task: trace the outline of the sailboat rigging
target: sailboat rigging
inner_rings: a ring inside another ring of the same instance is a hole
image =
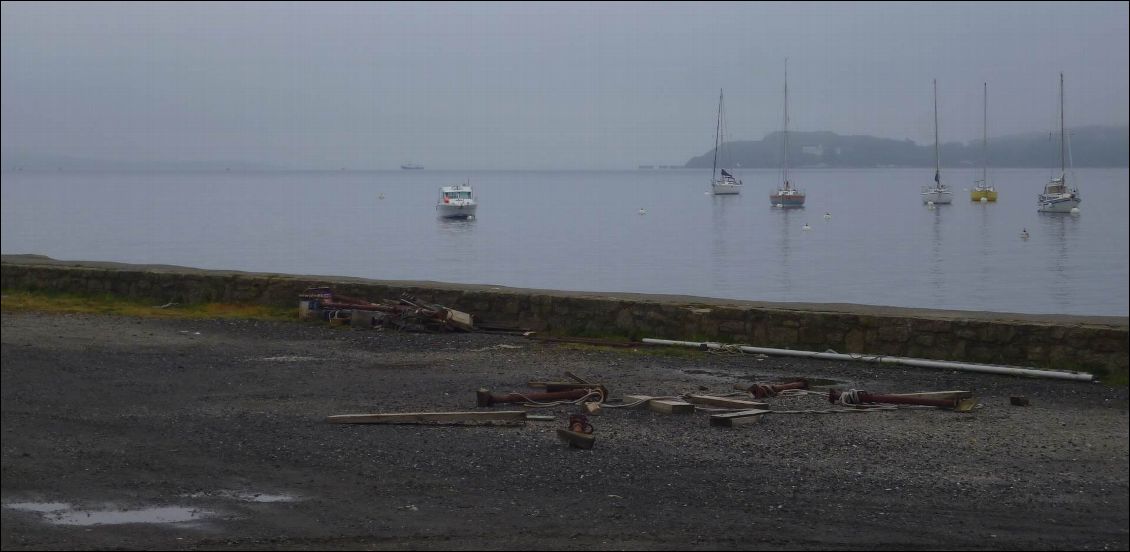
[[[983,132],[983,159],[982,176],[970,193],[972,201],[989,202],[996,202],[998,194],[993,185],[989,184],[987,177],[988,154],[987,139],[987,83],[984,83]]]
[[[933,187],[923,187],[922,196],[923,203],[928,205],[947,204],[951,203],[952,199],[952,192],[941,182],[940,173],[940,162],[938,124],[937,96],[936,78],[933,82],[934,94],[935,152],[935,174]]]
[[[788,103],[787,58],[785,64],[783,144],[783,160],[782,165],[783,185],[770,195],[770,204],[779,207],[803,207],[807,195],[803,191],[793,188],[789,179],[789,141],[788,126],[789,122]]]
[[[739,194],[742,186],[742,182],[736,179],[725,169],[721,169],[720,178],[718,175],[719,170],[718,163],[719,152],[724,144],[723,138],[724,110],[723,93],[720,88],[718,115],[716,126],[716,139],[714,151],[714,160],[711,179],[712,193],[715,195],[734,195]]]
[[[1060,77],[1060,158],[1061,172],[1059,178],[1052,178],[1044,187],[1044,191],[1038,197],[1038,212],[1067,213],[1075,212],[1081,201],[1079,191],[1074,181],[1069,189],[1066,179],[1066,137],[1064,121],[1064,79],[1062,71]]]

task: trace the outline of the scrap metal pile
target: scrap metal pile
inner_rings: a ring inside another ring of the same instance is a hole
[[[328,287],[312,287],[299,294],[300,301],[299,305],[300,317],[319,319],[361,327],[386,328],[405,331],[440,332],[474,331],[474,318],[470,314],[442,306],[423,302],[411,296],[404,296],[396,300],[385,300],[375,303],[366,299],[337,294]]]

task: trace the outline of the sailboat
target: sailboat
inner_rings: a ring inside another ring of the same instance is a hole
[[[789,142],[788,137],[788,98],[787,75],[787,61],[786,59],[784,94],[784,103],[783,162],[782,166],[783,178],[783,186],[778,188],[776,192],[770,195],[771,204],[778,207],[803,207],[806,197],[803,191],[793,188],[789,180],[788,169]]]
[[[987,144],[987,83],[984,83],[983,135],[983,164],[982,179],[975,181],[975,186],[970,192],[972,201],[989,202],[996,202],[998,194],[994,187],[988,183],[987,176],[988,153]]]
[[[1053,178],[1045,185],[1044,190],[1038,197],[1038,212],[1070,213],[1080,205],[1081,199],[1077,186],[1073,186],[1069,189],[1066,180],[1066,167],[1065,156],[1066,146],[1064,124],[1064,87],[1063,74],[1060,73],[1060,157],[1061,173],[1058,178]]]
[[[724,107],[722,90],[720,89],[719,105],[717,122],[716,127],[716,142],[714,152],[714,165],[712,171],[712,180],[711,178],[712,191],[714,195],[734,195],[739,194],[742,186],[742,181],[735,179],[726,169],[721,169],[720,176],[718,176],[718,155],[723,143],[723,133]]]
[[[940,161],[938,131],[937,100],[937,95],[936,78],[933,82],[934,92],[935,151],[935,163],[936,167],[933,187],[923,187],[922,196],[923,203],[930,205],[945,204],[950,204],[952,200],[952,192],[940,181]]]

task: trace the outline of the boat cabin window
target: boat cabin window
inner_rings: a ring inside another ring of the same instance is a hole
[[[471,199],[472,196],[470,191],[460,191],[458,192],[444,192],[444,197],[452,199]]]

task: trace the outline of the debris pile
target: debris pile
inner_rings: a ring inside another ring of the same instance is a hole
[[[311,287],[299,295],[299,313],[301,318],[311,318],[360,327],[385,328],[404,331],[437,332],[471,331],[475,330],[473,318],[470,314],[440,305],[429,304],[407,295],[395,300],[383,300],[377,304],[366,299],[337,294],[330,287]]]
[[[564,375],[571,381],[528,381],[527,386],[536,390],[495,393],[485,388],[476,390],[475,401],[480,410],[470,411],[340,415],[327,418],[330,423],[350,423],[474,425],[523,425],[529,421],[555,421],[555,415],[534,414],[539,409],[576,409],[580,412],[570,412],[566,428],[556,429],[558,438],[573,448],[592,449],[595,439],[588,416],[599,415],[606,409],[643,408],[658,414],[692,416],[697,413],[707,413],[709,426],[733,428],[760,422],[767,415],[883,412],[915,408],[940,409],[969,413],[977,404],[970,391],[942,391],[889,394],[881,394],[855,389],[844,390],[831,387],[820,390],[811,389],[807,379],[733,385],[740,391],[714,395],[694,392],[664,396],[628,394],[613,399],[604,383],[591,381],[567,370]],[[489,408],[497,405],[520,406],[528,410],[497,410]],[[809,401],[811,405],[800,406],[799,401]]]

